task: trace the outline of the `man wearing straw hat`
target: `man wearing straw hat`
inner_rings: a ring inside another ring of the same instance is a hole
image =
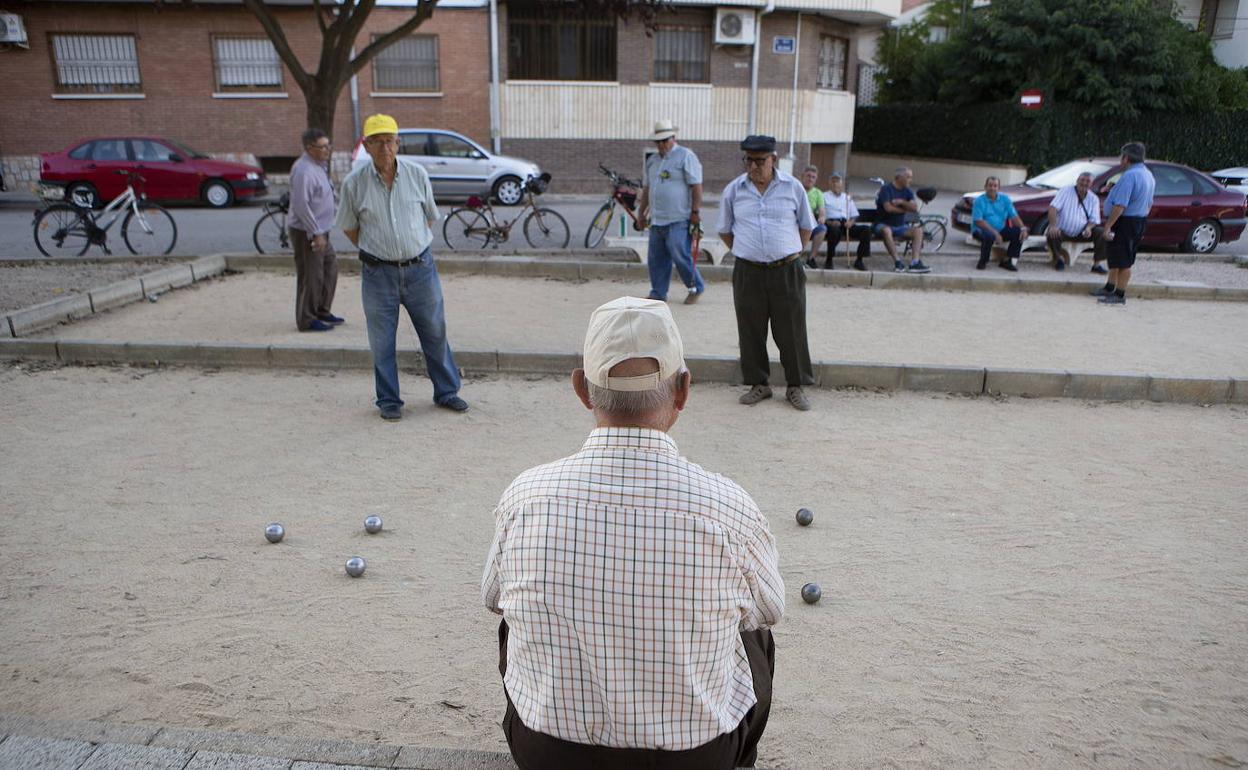
[[[696,267],[697,255],[691,254],[691,229],[701,227],[702,171],[700,162],[694,152],[676,143],[677,128],[669,119],[655,122],[652,138],[658,152],[647,156],[642,190],[638,208],[642,221],[651,220],[647,261],[651,283],[650,298],[666,301],[673,263],[688,292],[684,304],[694,304],[705,290],[705,284]]]

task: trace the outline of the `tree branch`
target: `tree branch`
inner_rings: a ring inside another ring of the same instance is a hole
[[[312,80],[292,50],[281,26],[272,15],[264,3],[259,0],[242,0],[243,4],[257,19],[273,44],[278,54],[296,81],[302,91],[306,93],[312,84]]]
[[[328,36],[329,32],[329,28],[324,19],[324,10],[321,4],[321,0],[313,0],[315,14],[317,23],[323,38]]]
[[[350,63],[349,68],[349,74],[355,74],[360,70],[381,51],[399,39],[409,34],[430,18],[437,4],[437,0],[420,0],[419,7],[407,21],[378,38],[360,51]]]

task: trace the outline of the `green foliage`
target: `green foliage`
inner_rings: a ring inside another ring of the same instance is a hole
[[[1227,111],[1196,113],[1148,111],[1135,118],[1094,116],[1089,109],[1069,104],[1056,105],[1034,114],[1025,113],[1014,104],[997,102],[964,106],[930,103],[858,108],[854,128],[854,150],[864,152],[1027,166],[1033,174],[1078,157],[1117,155],[1122,144],[1133,139],[1145,142],[1150,157],[1180,162],[1205,171],[1242,164],[1248,156],[1248,131],[1243,130],[1243,114]]]
[[[1244,80],[1215,63],[1209,38],[1174,19],[1167,8],[1153,0],[998,0],[974,12],[968,24],[950,24],[951,37],[944,43],[926,43],[929,28],[952,14],[956,21],[956,8],[946,0],[939,0],[938,22],[926,19],[897,32],[886,32],[881,42],[885,70],[882,77],[881,103],[935,100],[964,104],[1011,100],[1024,88],[1041,88],[1051,102],[1083,105],[1087,115],[1098,118],[1135,118],[1147,111],[1199,111],[1245,108]]]

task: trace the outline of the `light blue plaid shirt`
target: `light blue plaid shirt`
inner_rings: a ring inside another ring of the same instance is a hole
[[[343,182],[340,202],[335,225],[344,230],[359,230],[358,247],[380,260],[399,262],[417,257],[431,246],[434,237],[429,223],[438,221],[439,215],[428,173],[417,162],[398,156],[395,179],[392,188],[387,188],[373,162],[355,169]]]

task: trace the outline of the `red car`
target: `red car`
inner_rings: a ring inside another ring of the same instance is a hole
[[[201,201],[217,208],[225,207],[240,199],[263,195],[267,189],[263,169],[251,165],[213,159],[182,144],[158,137],[101,137],[78,141],[62,152],[41,154],[41,184],[64,187],[67,197],[98,206],[121,194],[127,183],[127,178],[116,171],[132,171],[144,176],[143,190],[150,199],[174,201]]]
[[[1244,194],[1228,189],[1207,175],[1182,164],[1148,160],[1146,164],[1156,180],[1154,202],[1149,214],[1143,244],[1156,247],[1178,247],[1187,252],[1211,253],[1220,242],[1231,242],[1239,239],[1245,228],[1248,202]],[[1041,236],[1048,224],[1047,211],[1050,203],[1058,190],[1074,183],[1079,175],[1086,171],[1093,174],[1092,190],[1097,192],[1102,202],[1122,172],[1118,158],[1089,158],[1073,161],[1045,172],[1021,184],[1002,188],[1001,192],[1009,195],[1022,220],[1034,236]],[[971,229],[971,212],[974,199],[983,192],[966,193],[953,208],[951,221],[955,228],[969,233]]]

